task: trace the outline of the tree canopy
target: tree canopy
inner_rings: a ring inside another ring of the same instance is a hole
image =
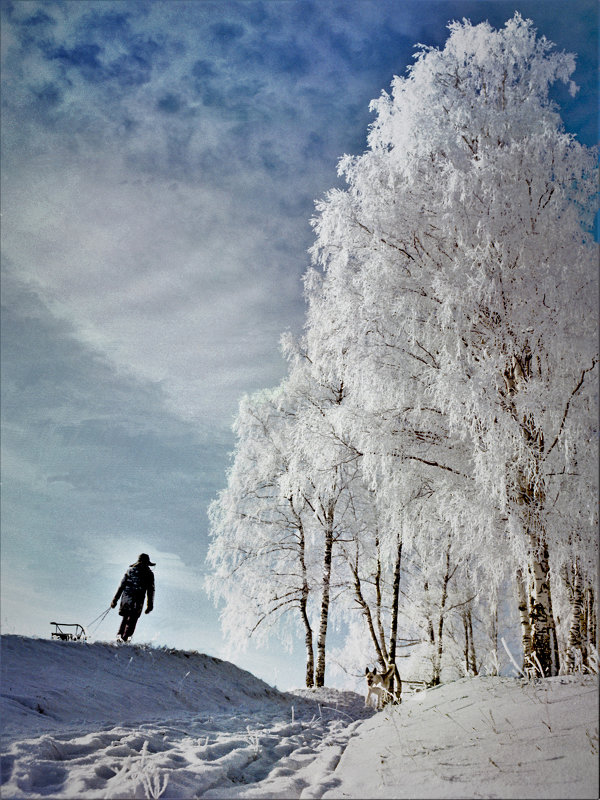
[[[453,23],[444,49],[421,47],[413,66],[371,105],[375,118],[369,130],[367,152],[338,162],[348,188],[332,190],[317,206],[312,264],[306,275],[307,317],[303,340],[286,346],[297,414],[287,441],[296,484],[305,486],[300,514],[316,513],[309,497],[337,497],[329,506],[334,582],[356,588],[357,569],[348,571],[348,541],[359,542],[353,552],[370,564],[369,583],[377,573],[390,587],[400,544],[408,593],[403,599],[406,639],[422,642],[440,676],[445,620],[468,639],[472,602],[479,603],[481,628],[497,617],[499,592],[511,587],[520,611],[524,666],[552,675],[577,647],[589,662],[596,647],[597,491],[597,366],[598,250],[592,231],[597,198],[597,153],[565,132],[549,90],[557,80],[573,86],[574,56],[559,52],[517,13],[500,31],[485,24]],[[400,597],[396,587],[384,611],[380,596],[356,605],[365,620],[388,617]],[[235,517],[242,512],[228,489],[216,503]],[[467,671],[478,665],[466,646]],[[212,560],[223,534],[216,529]],[[230,485],[243,451],[238,449]]]

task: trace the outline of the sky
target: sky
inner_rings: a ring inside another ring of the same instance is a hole
[[[561,50],[577,53],[576,97],[559,87],[555,93],[566,129],[589,146],[597,143],[598,6],[595,0],[430,2],[423,0],[216,2],[178,0],[33,2],[1,0],[2,107],[1,218],[2,288],[2,427],[1,632],[49,637],[51,621],[89,623],[107,608],[125,570],[143,550],[156,562],[156,611],[140,620],[136,639],[227,657],[283,689],[300,684],[304,673],[302,647],[288,655],[273,647],[268,653],[227,647],[220,634],[218,613],[203,591],[208,533],[207,505],[225,485],[235,439],[230,427],[243,394],[278,384],[287,371],[278,343],[283,332],[302,333],[305,309],[302,277],[309,264],[314,203],[339,182],[336,163],[343,154],[364,152],[371,115],[369,103],[412,63],[416,43],[443,47],[451,20],[466,18],[500,27],[517,10]],[[98,638],[114,639],[119,621],[114,611],[97,631]]]

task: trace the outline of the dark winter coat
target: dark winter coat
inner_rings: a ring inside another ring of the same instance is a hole
[[[142,612],[145,597],[147,593],[147,611],[152,610],[154,595],[154,576],[152,571],[146,564],[136,563],[128,569],[124,576],[112,602],[113,608],[121,596],[119,611],[120,616],[139,616]]]

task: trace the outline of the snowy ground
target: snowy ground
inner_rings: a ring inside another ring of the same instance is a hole
[[[87,798],[283,798],[306,797],[349,798],[534,797],[594,798],[598,796],[598,687],[595,678],[557,678],[535,684],[514,679],[484,678],[461,681],[406,697],[401,706],[376,714],[364,708],[363,696],[329,689],[283,694],[231,664],[204,655],[132,645],[82,644],[4,636],[2,640],[2,798],[68,797]]]

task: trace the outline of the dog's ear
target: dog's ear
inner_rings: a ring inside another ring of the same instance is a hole
[[[365,668],[365,675],[369,675],[370,673],[368,668],[369,667]]]

